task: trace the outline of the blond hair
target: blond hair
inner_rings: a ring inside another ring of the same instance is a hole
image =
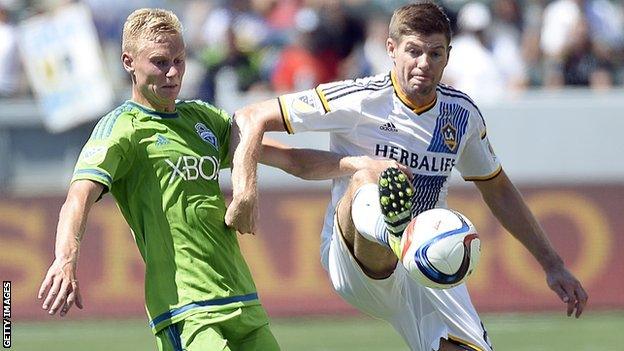
[[[128,17],[123,27],[122,46],[122,51],[125,52],[137,53],[141,46],[139,42],[143,40],[157,41],[160,36],[164,34],[182,34],[182,26],[177,16],[172,12],[168,10],[152,8],[143,8],[134,11]]]

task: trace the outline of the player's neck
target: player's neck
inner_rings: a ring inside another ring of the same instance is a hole
[[[175,101],[164,103],[155,102],[151,101],[147,98],[141,94],[133,90],[133,94],[131,100],[132,101],[149,109],[151,109],[157,112],[171,113],[176,111]]]
[[[392,82],[396,93],[400,100],[406,105],[410,108],[416,113],[419,114],[430,109],[437,101],[437,95],[435,89],[431,89],[431,91],[423,94],[409,95],[407,94],[401,85],[395,72],[393,70],[391,73]]]

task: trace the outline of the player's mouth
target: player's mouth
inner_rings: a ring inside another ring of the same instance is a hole
[[[412,76],[412,79],[419,81],[430,81],[432,80],[431,76],[427,75],[416,75]]]
[[[170,90],[175,89],[180,85],[176,84],[171,84],[169,85],[165,85],[161,87],[164,89],[168,89]]]

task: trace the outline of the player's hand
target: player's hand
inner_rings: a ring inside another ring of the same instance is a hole
[[[43,282],[42,283],[38,293],[38,300],[44,299],[42,306],[50,315],[54,315],[60,308],[60,316],[64,317],[74,304],[80,309],[83,309],[82,299],[79,288],[78,282],[75,275],[75,259],[62,259],[56,258],[49,269]]]
[[[258,215],[258,203],[257,196],[249,196],[245,197],[234,197],[226,211],[225,220],[226,225],[233,228],[242,234],[250,233],[255,235]]]
[[[547,282],[550,288],[555,291],[562,301],[567,304],[567,315],[570,316],[574,313],[575,317],[579,318],[584,309],[588,299],[588,295],[578,280],[564,267],[559,267],[557,268],[546,271]]]

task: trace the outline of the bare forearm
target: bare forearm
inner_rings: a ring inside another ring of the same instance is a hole
[[[307,180],[323,180],[346,176],[350,176],[363,166],[359,157],[353,156],[344,156],[330,152],[307,149],[297,149],[294,154],[295,157],[300,157],[305,160],[301,171],[299,175],[295,175]]]
[[[102,190],[102,186],[88,181],[79,181],[79,184],[72,184],[66,200],[60,211],[55,244],[55,254],[57,258],[62,258],[76,260],[79,253],[80,243],[84,234],[87,218],[91,207],[98,197]]]
[[[83,205],[75,201],[67,201],[63,206],[60,212],[57,230],[55,248],[55,254],[57,258],[74,258],[78,256],[81,241],[86,225],[86,212]]]
[[[364,167],[361,157],[353,156],[344,156],[332,152],[305,148],[292,148],[274,141],[266,139],[263,142],[260,162],[267,165],[281,169],[286,172],[297,177],[308,180],[322,180],[351,175],[359,169]]]
[[[261,157],[262,143],[264,133],[268,131],[283,131],[283,124],[282,124],[279,106],[276,100],[269,100],[243,108],[236,112],[232,132],[232,140],[229,152],[233,155],[232,160],[232,172],[233,196],[244,194],[246,190],[255,189],[256,185],[257,164]]]
[[[233,196],[237,197],[252,189],[256,189],[257,173],[257,166],[260,156],[262,139],[264,132],[262,126],[256,124],[248,123],[245,125],[237,125],[234,131],[238,132],[237,141],[233,154],[232,165],[232,176]]]
[[[528,249],[544,269],[548,286],[552,289],[567,306],[567,315],[571,316],[576,309],[575,317],[579,317],[584,309],[588,296],[579,281],[565,267],[562,260],[549,241],[543,230],[525,203],[520,194],[515,187],[507,177],[503,170],[494,178],[489,180],[476,183],[485,201],[503,226]]]
[[[483,198],[488,205],[492,212],[503,226],[510,233],[526,247],[541,265],[546,270],[563,265],[562,260],[551,244],[542,228],[526,205],[521,195],[515,187],[506,179],[506,186],[496,187],[497,191],[482,192]],[[499,177],[507,177],[503,172]]]

